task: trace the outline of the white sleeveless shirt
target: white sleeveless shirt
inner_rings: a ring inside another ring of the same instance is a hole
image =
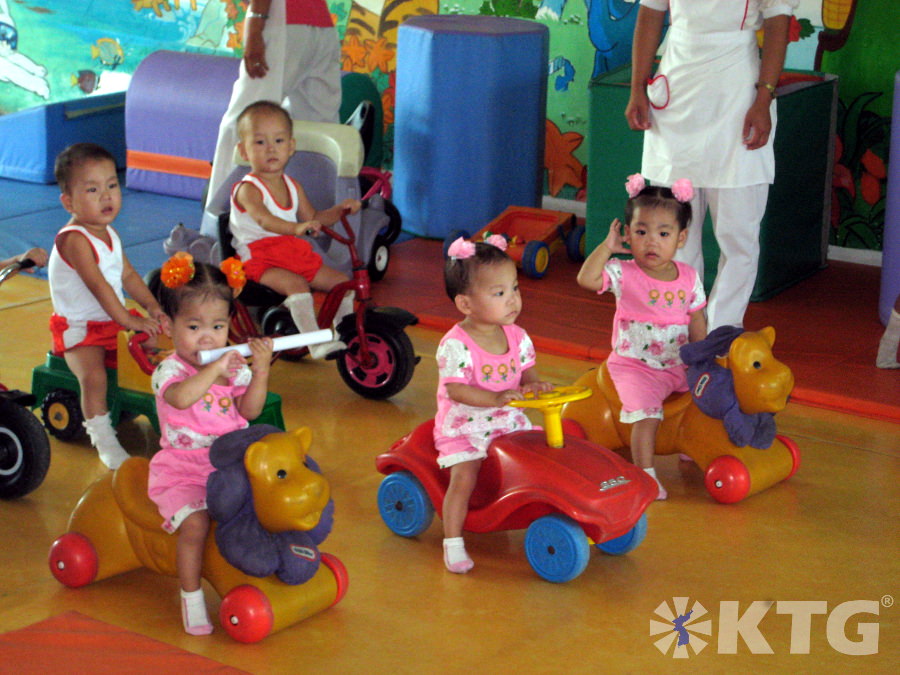
[[[63,257],[55,243],[49,258],[48,273],[52,304],[55,313],[71,321],[111,321],[110,317],[82,280],[78,273]],[[67,232],[78,232],[86,237],[94,252],[95,259],[103,276],[113,289],[120,302],[124,303],[124,297],[122,288],[123,256],[120,238],[112,227],[107,228],[110,238],[111,246],[92,234],[84,227],[77,225],[67,225],[57,233],[56,238]]]
[[[298,196],[297,187],[293,180],[285,175],[282,176],[289,193],[289,202],[287,206],[283,206],[277,202],[265,184],[258,178],[252,174],[247,174],[240,182],[236,183],[232,190],[230,219],[229,224],[233,239],[235,250],[242,260],[250,260],[249,244],[266,237],[277,236],[283,236],[278,233],[269,231],[263,228],[242,208],[237,203],[235,197],[238,188],[244,183],[250,183],[259,189],[263,197],[263,204],[269,212],[277,217],[290,222],[297,222]]]

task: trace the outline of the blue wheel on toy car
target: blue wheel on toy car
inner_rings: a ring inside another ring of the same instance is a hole
[[[644,540],[647,530],[647,516],[644,512],[634,526],[626,533],[616,538],[600,543],[596,544],[597,548],[605,553],[613,555],[622,555],[627,553],[634,549]]]
[[[553,514],[539,518],[530,524],[526,532],[525,541],[525,551],[527,559],[536,573],[546,580],[555,583],[565,583],[579,576],[587,566],[590,555],[590,546],[587,537],[581,527],[570,518],[561,514]]]
[[[546,243],[539,241],[529,241],[525,246],[522,255],[521,264],[523,272],[531,278],[538,279],[542,278],[546,273],[549,266],[550,254],[550,250]]]
[[[425,531],[430,525],[434,516],[434,509],[427,494],[419,480],[409,472],[400,471],[386,476],[381,482],[377,496],[379,511],[387,527],[394,533],[404,537],[414,537]]]
[[[567,254],[570,260],[574,262],[583,262],[585,259],[585,249],[586,229],[584,225],[578,225],[573,228],[566,238],[565,242]]]

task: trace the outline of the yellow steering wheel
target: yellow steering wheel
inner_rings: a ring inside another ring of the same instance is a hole
[[[547,443],[550,447],[559,448],[564,446],[561,419],[561,410],[563,405],[569,402],[585,399],[593,394],[590,388],[582,386],[561,386],[545,392],[527,394],[525,399],[509,401],[509,405],[522,408],[532,408],[542,411],[544,418],[544,425]]]

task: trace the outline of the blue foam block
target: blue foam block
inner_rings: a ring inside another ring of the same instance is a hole
[[[69,145],[78,142],[92,142],[102,145],[113,154],[119,167],[125,167],[125,135],[124,122],[125,92],[120,92],[45,105],[23,110],[0,117],[0,177],[39,183],[55,183],[53,171],[54,161],[59,152]]]
[[[540,207],[545,131],[546,88],[549,36],[547,27],[533,21],[487,16],[434,15],[409,18],[399,29],[395,115],[394,200],[403,216],[404,229],[418,235],[442,238],[455,229],[479,230],[510,205]]]

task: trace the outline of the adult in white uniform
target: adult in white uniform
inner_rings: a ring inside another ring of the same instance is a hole
[[[709,206],[715,233],[721,252],[715,284],[711,290],[707,313],[710,330],[723,325],[741,325],[756,278],[759,255],[759,227],[766,208],[769,186],[774,180],[775,88],[783,68],[790,16],[800,0],[641,0],[634,36],[631,95],[625,114],[631,129],[645,131],[641,173],[654,184],[669,186],[679,178],[690,178],[696,190],[692,205],[694,216],[686,244],[676,257],[694,267],[703,279],[702,224]],[[670,13],[670,24],[657,74],[651,73],[667,9]],[[764,39],[761,58],[755,34],[762,27]]]
[[[288,109],[293,119],[317,122],[338,122],[341,101],[340,44],[326,0],[251,0],[244,21],[244,53],[228,107],[221,121],[206,201],[207,212],[234,168],[233,155],[238,139],[236,127],[237,116],[251,103],[262,100],[274,101]],[[217,214],[206,213],[201,226],[202,234],[217,237]],[[222,201],[227,204],[230,186]]]

